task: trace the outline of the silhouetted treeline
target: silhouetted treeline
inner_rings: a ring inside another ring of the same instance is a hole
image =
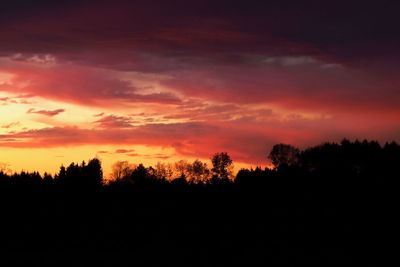
[[[104,180],[100,159],[93,159],[79,164],[73,163],[66,167],[62,166],[56,175],[23,172],[9,175],[0,170],[0,195],[2,242],[6,258],[20,264],[42,263],[78,265],[90,263],[123,266],[141,265],[152,266],[172,265],[177,266],[230,266],[239,264],[244,266],[272,264],[287,265],[341,265],[362,262],[370,264],[381,263],[394,251],[389,240],[397,226],[397,195],[399,174],[400,146],[394,142],[382,145],[374,141],[354,141],[344,140],[340,143],[326,143],[302,150],[291,145],[276,144],[266,157],[274,164],[274,168],[243,169],[233,175],[233,160],[226,152],[216,153],[211,159],[211,166],[199,160],[192,162],[182,160],[174,164],[160,163],[153,167],[131,164],[125,161],[116,162],[112,168],[111,180]]]
[[[251,170],[244,169],[239,171],[236,177],[236,182],[241,183],[257,184],[262,178],[273,177],[278,177],[298,180],[301,182],[306,182],[302,178],[312,179],[317,177],[319,183],[332,183],[342,186],[346,186],[350,183],[357,182],[365,183],[367,182],[382,183],[386,182],[392,184],[397,183],[397,177],[400,177],[400,147],[396,142],[387,143],[382,146],[377,141],[357,141],[351,142],[345,138],[341,143],[324,143],[320,145],[301,150],[291,145],[285,144],[278,144],[273,147],[268,157],[275,166],[273,169],[268,169],[262,170],[258,168]]]
[[[67,167],[61,166],[59,172],[52,177],[48,172],[42,176],[37,172],[26,172],[6,174],[0,169],[0,179],[4,184],[7,179],[10,184],[56,184],[75,187],[93,187],[114,184],[127,184],[178,183],[190,185],[209,185],[222,183],[251,184],[255,185],[262,180],[278,176],[298,180],[305,177],[311,178],[316,177],[327,180],[334,178],[341,182],[343,177],[351,176],[353,180],[358,177],[371,178],[380,183],[390,178],[398,177],[400,173],[400,145],[394,142],[388,143],[382,146],[376,141],[350,141],[345,139],[340,143],[326,143],[303,150],[288,144],[276,144],[267,157],[275,167],[262,169],[258,167],[254,169],[241,169],[234,177],[233,170],[233,160],[226,152],[216,153],[211,159],[212,164],[211,168],[206,163],[196,160],[192,163],[185,160],[178,161],[173,164],[159,163],[154,167],[146,167],[142,164],[137,165],[122,161],[116,162],[113,166],[109,181],[105,181],[100,160],[95,158],[80,164],[72,163]]]
[[[101,163],[99,159],[95,158],[90,160],[86,165],[85,160],[80,164],[71,163],[67,168],[61,166],[59,171],[53,178],[51,174],[46,173],[42,176],[37,172],[28,172],[22,171],[22,172],[9,175],[0,170],[0,185],[17,185],[26,186],[43,184],[48,185],[52,184],[62,186],[66,188],[71,187],[79,188],[80,187],[86,188],[91,187],[97,187],[103,185],[103,175]]]

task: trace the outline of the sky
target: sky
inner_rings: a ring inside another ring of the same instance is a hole
[[[237,166],[268,166],[267,156],[274,143],[291,143],[301,148],[327,141],[339,141],[343,139],[374,139],[382,142],[400,140],[400,22],[398,1],[269,1],[201,0],[105,1],[101,0],[59,1],[15,1],[2,1],[0,12],[0,162],[9,164],[11,169],[54,173],[61,166],[95,157],[101,158],[106,176],[113,162],[121,160],[152,165],[159,161],[172,162],[182,159],[209,160],[213,153],[227,151]]]

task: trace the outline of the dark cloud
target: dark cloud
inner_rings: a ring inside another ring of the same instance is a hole
[[[241,54],[288,55],[310,55],[333,62],[337,61],[356,64],[368,59],[391,58],[399,56],[398,46],[400,42],[397,27],[399,23],[398,13],[400,5],[397,1],[332,1],[328,3],[313,0],[291,1],[213,1],[209,0],[189,1],[96,1],[59,1],[50,3],[46,1],[33,5],[27,1],[21,1],[17,4],[3,5],[0,32],[4,41],[0,44],[0,50],[4,53],[25,53],[55,54],[66,60],[91,61],[98,65],[104,64],[118,68],[157,70],[181,67],[191,62],[235,62],[235,55]]]
[[[334,1],[327,3],[309,0],[295,1],[167,1],[118,1],[42,2],[33,8],[27,1],[6,5],[2,12],[6,14],[0,27],[4,42],[0,43],[0,53],[19,61],[40,63],[53,61],[76,64],[70,68],[63,66],[19,73],[20,81],[33,80],[33,84],[19,90],[57,100],[74,102],[79,104],[104,106],[137,103],[182,104],[182,99],[172,92],[178,91],[182,93],[229,102],[260,103],[271,102],[296,107],[357,107],[358,100],[363,109],[379,109],[386,106],[399,106],[398,89],[400,85],[397,72],[400,57],[397,12],[400,6],[397,1]],[[170,87],[170,91],[147,92],[141,87],[98,71],[76,66],[86,65],[117,70],[167,74],[171,79],[162,79],[161,83]]]

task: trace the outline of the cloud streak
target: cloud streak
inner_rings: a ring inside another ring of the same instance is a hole
[[[208,122],[196,122],[161,124],[151,124],[126,128],[83,129],[76,127],[61,127],[45,128],[0,135],[0,147],[31,148],[45,148],[88,145],[120,145],[127,146],[142,145],[158,147],[171,148],[175,150],[175,155],[179,157],[195,157],[208,158],[216,151],[228,151],[238,161],[253,164],[265,164],[268,151],[273,144],[281,142],[293,143],[302,146],[313,144],[328,140],[339,141],[344,137],[353,138],[375,138],[379,140],[392,139],[400,132],[400,128],[390,129],[377,122],[369,125],[364,124],[355,130],[351,119],[327,119],[309,120],[301,118],[296,118],[285,122],[273,120],[266,124],[261,125],[253,121],[228,122],[215,124]],[[139,156],[130,149],[118,149],[113,152],[103,151],[97,153],[113,153],[131,156]]]
[[[64,112],[65,112],[65,109],[46,110],[35,110],[33,107],[26,112],[28,114],[38,114],[52,117]]]
[[[136,122],[129,117],[123,116],[110,115],[108,116],[107,116],[95,121],[94,123],[98,126],[102,128],[129,128],[133,127],[133,123],[135,123]]]

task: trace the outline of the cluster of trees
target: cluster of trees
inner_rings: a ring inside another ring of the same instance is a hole
[[[0,183],[5,184],[14,184],[31,185],[43,183],[46,184],[55,184],[63,186],[95,187],[103,184],[104,181],[102,168],[100,159],[95,158],[88,161],[88,164],[84,161],[80,164],[72,163],[67,167],[61,166],[59,172],[53,176],[45,172],[42,177],[39,172],[27,172],[23,171],[19,173],[10,174],[9,169],[0,169]]]
[[[287,144],[278,144],[273,147],[268,157],[274,165],[277,171],[292,170],[297,170],[309,173],[320,173],[326,175],[336,175],[340,174],[353,175],[384,175],[397,172],[400,159],[400,147],[396,142],[387,143],[382,146],[376,141],[350,141],[345,139],[340,143],[325,143],[302,150]]]
[[[131,164],[127,161],[118,161],[112,167],[109,183],[114,184],[151,184],[159,182],[164,183],[179,183],[184,184],[188,183],[193,184],[218,183],[229,182],[234,178],[233,171],[233,162],[230,156],[225,151],[214,155],[211,160],[212,164],[210,169],[206,163],[197,159],[191,163],[186,160],[181,160],[173,164],[158,162],[153,168],[152,166],[146,167],[142,164],[137,165]],[[68,167],[61,166],[59,172],[52,177],[51,175],[46,173],[42,176],[37,172],[24,172],[11,174],[7,168],[0,169],[0,180],[12,180],[13,183],[25,183],[26,180],[32,183],[38,183],[42,182],[49,183],[54,183],[63,186],[72,186],[91,187],[105,184],[101,163],[99,159],[95,158],[88,161],[88,164],[84,161],[80,164],[72,162]]]
[[[84,160],[80,165],[78,164],[72,163],[66,168],[63,166],[60,167],[59,173],[55,175],[55,181],[61,184],[66,185],[75,185],[79,184],[83,186],[95,186],[103,184],[103,173],[101,163],[99,159],[95,158],[90,160],[89,160],[87,164]]]
[[[143,164],[135,165],[136,164],[131,164],[127,161],[118,161],[112,166],[111,183],[126,183],[130,184],[141,183],[145,181],[160,181],[178,183],[186,183],[195,184],[214,183],[228,181],[233,179],[233,161],[226,151],[225,152],[217,153],[211,158],[212,165],[209,169],[208,164],[197,159],[192,162],[188,162],[187,160],[181,160],[173,164],[169,163],[163,163],[159,162],[153,167],[151,166],[146,168]]]

